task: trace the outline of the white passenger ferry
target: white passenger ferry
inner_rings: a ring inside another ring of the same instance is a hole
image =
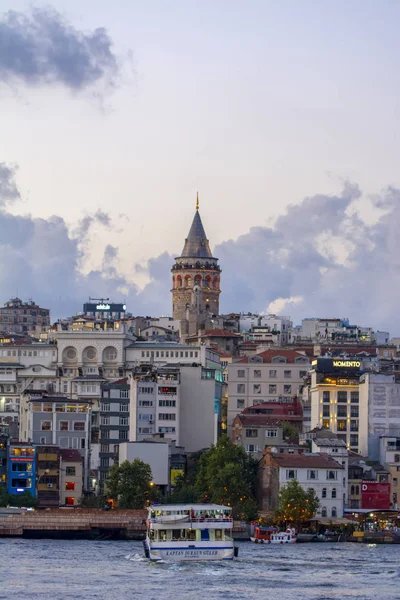
[[[231,560],[237,555],[232,536],[233,530],[232,509],[228,506],[208,504],[178,505],[154,505],[150,507],[148,513],[146,538],[144,542],[145,554],[151,561],[170,560]]]

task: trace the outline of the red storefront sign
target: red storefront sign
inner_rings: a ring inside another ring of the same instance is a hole
[[[375,510],[390,509],[390,483],[366,482],[362,482],[361,489],[361,508]]]

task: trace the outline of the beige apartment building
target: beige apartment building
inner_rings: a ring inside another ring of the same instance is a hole
[[[232,423],[237,414],[241,413],[245,408],[265,402],[276,402],[280,399],[286,397],[290,400],[299,393],[299,389],[311,366],[309,357],[302,351],[276,348],[264,351],[259,354],[246,357],[234,363],[227,365],[228,371],[228,409],[227,419],[229,435],[232,430]]]
[[[360,401],[360,376],[362,363],[359,358],[343,359],[339,358],[321,357],[314,361],[311,376],[310,392],[311,400],[311,428],[321,428],[330,429],[337,437],[345,442],[348,450],[367,455],[362,441],[367,435],[366,426],[361,422],[361,418],[368,414],[368,408],[365,402]]]

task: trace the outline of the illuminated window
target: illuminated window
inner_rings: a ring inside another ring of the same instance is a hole
[[[65,490],[68,491],[74,491],[75,489],[75,482],[66,482],[65,485]]]
[[[65,505],[69,506],[73,506],[75,502],[75,498],[73,497],[66,497],[65,500]]]
[[[51,421],[41,421],[41,430],[44,431],[50,431],[51,429]]]

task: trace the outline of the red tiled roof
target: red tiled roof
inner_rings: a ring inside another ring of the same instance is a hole
[[[283,422],[301,422],[303,417],[292,415],[287,416],[271,415],[241,415],[236,416],[233,422],[234,426],[236,419],[241,422],[242,426],[262,427],[277,426],[281,426]]]
[[[303,413],[302,405],[298,398],[294,397],[292,402],[277,402],[269,401],[261,402],[247,407],[243,409],[242,414],[274,414],[279,416],[284,415],[289,415],[289,411],[295,411],[298,415],[302,415]],[[256,411],[261,411],[272,410],[272,412],[257,413]]]
[[[82,462],[82,457],[78,451],[74,449],[61,449],[60,452],[61,457],[63,461],[68,462]]]
[[[304,357],[310,360],[309,356],[303,352],[290,349],[282,349],[278,348],[276,349],[269,349],[259,353],[256,355],[262,358],[264,363],[271,363],[273,358],[281,356],[286,358],[287,363],[294,363],[296,358]],[[250,357],[244,357],[235,364],[248,363]]]
[[[273,454],[272,457],[280,467],[309,468],[343,469],[343,466],[333,459],[330,455],[326,454],[310,455],[312,454]]]

